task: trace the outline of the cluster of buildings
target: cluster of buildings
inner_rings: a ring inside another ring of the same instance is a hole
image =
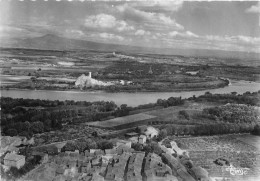
[[[7,136],[1,136],[0,152],[0,156],[3,157],[3,166],[7,168],[13,167],[20,168],[25,164],[25,156],[17,154],[19,153],[19,147],[24,146],[30,145],[34,144],[34,138],[28,139],[25,137],[19,137],[13,136],[15,137]]]
[[[49,181],[80,180],[95,181],[160,181],[175,181],[179,180],[188,181],[202,180],[206,181],[209,180],[207,171],[201,167],[187,167],[189,161],[191,162],[188,155],[184,153],[181,149],[176,151],[176,155],[172,154],[166,147],[159,143],[160,146],[163,152],[160,156],[154,153],[146,153],[141,151],[137,151],[132,148],[132,144],[137,143],[145,145],[147,140],[157,136],[159,131],[153,127],[149,126],[138,134],[134,132],[125,134],[130,137],[128,140],[117,140],[112,149],[107,149],[103,150],[99,149],[92,149],[81,152],[78,150],[61,152],[61,148],[65,146],[66,142],[42,147],[37,149],[33,149],[32,156],[41,156],[41,164],[36,166],[36,168],[29,172],[24,178],[28,180]],[[12,167],[21,168],[25,163],[25,157],[14,153],[7,153],[4,158],[4,165]],[[177,147],[177,145],[172,144],[173,147]]]
[[[56,155],[49,157],[46,162],[36,169],[29,173],[26,179],[31,180],[46,181],[50,180],[58,181],[67,180],[108,181],[141,181],[146,180],[177,181],[176,177],[172,175],[172,169],[162,162],[161,157],[153,153],[149,153],[146,157],[144,152],[136,151],[131,148],[132,141],[118,140],[114,148],[102,150],[98,149],[91,149],[81,153],[78,150],[61,152]]]
[[[91,77],[91,73],[90,71],[88,76],[87,76],[84,74],[83,74],[79,77],[77,79],[75,83],[75,86],[78,87],[82,88],[87,87],[102,86],[110,86],[115,84],[111,82],[105,82],[94,79]]]

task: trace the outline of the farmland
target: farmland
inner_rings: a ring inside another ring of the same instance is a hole
[[[141,114],[137,114],[121,117],[116,118],[105,121],[99,121],[95,122],[87,123],[87,125],[91,126],[107,128],[128,128],[128,126],[134,127],[135,126],[146,124],[149,122],[147,121],[151,121],[156,117],[150,115],[139,113]]]
[[[259,162],[260,154],[259,149],[257,149],[260,138],[251,135],[245,134],[247,135],[233,135],[211,136],[198,137],[186,138],[178,138],[174,137],[173,140],[176,141],[179,147],[184,150],[187,150],[191,159],[193,163],[201,166],[206,169],[212,177],[222,177],[229,178],[233,180],[247,180],[251,179],[254,180],[260,177],[260,166]],[[230,164],[237,168],[247,168],[248,174],[241,176],[232,176],[227,169]],[[227,161],[225,165],[213,163],[219,159],[223,159]],[[241,141],[240,142],[241,138],[245,138],[249,140],[255,140],[249,143]]]
[[[29,76],[29,79],[24,80],[20,80],[11,84],[2,84],[1,88],[31,89],[50,90],[78,90],[71,81],[65,82],[64,78],[71,80],[75,80],[82,74],[86,75],[91,72],[94,79],[105,81],[131,81],[131,84],[124,85],[118,84],[106,87],[98,87],[84,88],[83,91],[90,91],[103,90],[109,92],[146,92],[150,91],[159,92],[163,92],[197,90],[213,89],[227,86],[229,82],[219,77],[229,78],[239,80],[244,80],[255,81],[259,80],[259,67],[247,67],[235,64],[232,60],[220,60],[216,58],[198,57],[188,57],[173,55],[162,56],[149,54],[131,54],[123,52],[118,52],[115,56],[112,52],[82,51],[55,51],[43,50],[21,49],[1,49],[0,66],[1,70],[1,74],[5,75],[22,76]],[[237,62],[242,63],[239,59]],[[131,59],[126,57],[132,57]]]

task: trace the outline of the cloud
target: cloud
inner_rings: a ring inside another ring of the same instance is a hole
[[[116,23],[116,18],[114,16],[106,14],[100,14],[96,15],[92,15],[86,18],[85,21],[85,26],[87,27],[91,27],[98,28],[96,27],[107,28],[111,28],[115,27]]]
[[[170,0],[172,1],[164,0],[158,0],[156,1],[142,1],[135,3],[131,4],[136,8],[147,12],[152,12],[150,11],[157,12],[172,12],[177,11],[181,9],[184,1],[180,0]]]
[[[85,37],[85,33],[83,31],[75,29],[68,29],[66,30],[64,35],[70,37],[77,38],[81,38]]]
[[[147,36],[151,35],[151,32],[140,29],[136,31],[135,34],[137,36],[142,36],[147,35]]]
[[[204,36],[205,39],[209,41],[217,41],[222,42],[237,43],[250,44],[254,44],[260,46],[260,38],[258,37],[253,37],[238,35],[240,36],[225,36],[208,35]]]
[[[119,32],[126,31],[130,31],[135,30],[134,26],[132,26],[128,25],[125,21],[119,21],[117,24],[117,28],[116,28]]]
[[[145,28],[149,28],[150,31],[156,30],[159,26],[162,29],[180,30],[184,29],[184,27],[176,22],[175,20],[170,17],[165,15],[166,14],[160,13],[148,12],[137,9],[128,4],[123,4],[125,5],[120,5],[116,6],[116,8],[118,11],[118,12],[123,19],[127,19],[138,26],[142,26]]]
[[[134,26],[129,25],[126,21],[121,20],[117,20],[113,15],[105,14],[101,13],[103,14],[93,15],[92,15],[86,18],[84,23],[85,27],[93,28],[97,28],[112,29],[112,28],[120,32],[127,31],[131,31],[135,29]]]
[[[198,38],[199,36],[189,31],[183,32],[172,31],[171,33],[170,31],[168,35],[171,37],[175,37],[190,38]]]
[[[123,41],[124,39],[124,37],[118,35],[107,33],[100,33],[99,36],[104,39],[114,40]]]
[[[245,12],[248,13],[255,13],[260,14],[260,2],[259,2],[255,5],[254,5],[247,9],[246,10]]]

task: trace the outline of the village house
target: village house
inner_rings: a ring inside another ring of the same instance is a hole
[[[171,155],[167,153],[163,153],[162,156],[162,157],[171,168],[173,170],[177,170],[179,168],[180,164],[178,160],[174,157]]]
[[[146,136],[144,135],[140,135],[138,139],[138,141],[141,145],[142,144],[146,143]]]
[[[132,154],[127,152],[124,152],[123,154],[117,157],[115,155],[113,162],[112,160],[113,164],[113,167],[112,172],[115,176],[115,180],[118,181],[123,181],[124,179],[124,175],[127,163],[127,162],[129,158]]]
[[[122,140],[118,140],[116,143],[116,147],[121,146],[119,145],[124,145],[130,148],[131,148],[131,146],[132,142],[130,141]]]
[[[128,147],[130,146],[125,145],[121,145],[115,148],[115,149],[118,155],[119,154],[120,155],[124,153],[125,152],[132,152],[135,150],[131,148]]]
[[[138,143],[138,138],[139,137],[135,136],[128,139],[133,143]]]
[[[129,160],[128,168],[127,173],[127,180],[130,181],[142,181],[142,177],[141,173],[142,165],[145,154],[146,153],[140,152],[138,152],[134,154],[133,153]]]
[[[48,154],[41,152],[33,151],[32,154],[34,156],[40,156],[41,158],[41,163],[47,163],[48,161]]]
[[[145,134],[147,138],[151,139],[158,136],[159,132],[160,131],[155,128],[151,126],[148,126],[145,131],[144,134]]]
[[[203,168],[199,166],[197,167],[195,167],[191,168],[192,171],[195,175],[197,180],[202,181],[208,181],[209,179],[207,170],[206,170]]]
[[[4,165],[12,167],[15,167],[19,169],[20,168],[25,164],[25,156],[21,155],[16,155],[18,154],[9,153],[11,154],[6,154],[6,156],[4,158]]]

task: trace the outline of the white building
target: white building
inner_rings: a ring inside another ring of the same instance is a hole
[[[138,141],[141,145],[142,144],[146,143],[146,136],[144,135],[140,135]]]
[[[129,140],[133,143],[138,143],[138,137],[137,136],[129,138]]]
[[[7,154],[4,158],[4,165],[12,167],[15,167],[19,169],[20,168],[25,164],[25,156],[21,155],[16,155],[18,154],[9,153],[11,154]]]
[[[132,142],[130,141],[122,140],[120,140],[116,142],[116,147],[123,145],[127,146],[127,147],[131,148],[131,146]]]
[[[159,132],[160,131],[155,128],[151,126],[149,126],[145,129],[147,130],[143,133],[148,137],[146,138],[150,138],[150,139],[158,136]]]

